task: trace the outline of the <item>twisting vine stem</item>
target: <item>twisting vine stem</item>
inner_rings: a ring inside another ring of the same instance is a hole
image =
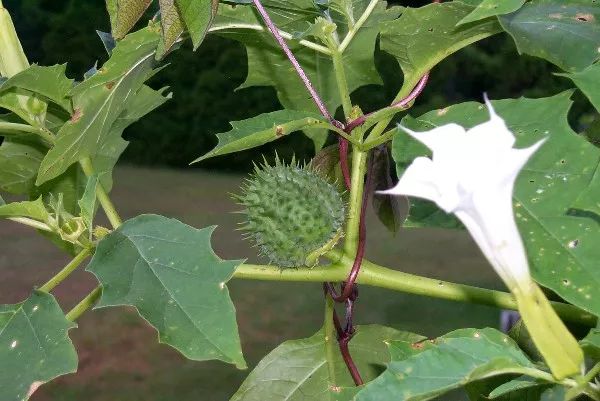
[[[314,102],[321,114],[331,122],[335,126],[343,129],[344,125],[340,121],[335,120],[314,88],[309,78],[301,66],[285,41],[264,7],[260,0],[253,0],[254,4],[266,25],[286,55],[310,94]]]

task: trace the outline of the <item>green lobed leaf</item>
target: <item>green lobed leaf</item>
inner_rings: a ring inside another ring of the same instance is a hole
[[[286,109],[314,112],[318,112],[304,85],[281,49],[268,31],[263,30],[263,23],[250,6],[232,6],[222,5],[219,10],[219,15],[211,30],[242,43],[246,46],[248,57],[248,75],[241,88],[253,86],[274,86],[280,101]],[[357,31],[349,45],[342,55],[349,91],[352,92],[361,86],[382,83],[374,63],[374,52],[376,40],[379,34],[379,23],[397,18],[399,11],[398,7],[386,8],[386,2],[382,1],[378,3],[369,15],[361,29]],[[304,46],[296,40],[287,40],[288,44],[320,95],[332,115],[341,104],[332,61],[330,56]],[[316,18],[324,14],[309,0],[291,2],[276,0],[265,1],[265,6],[279,29],[299,39],[309,32]],[[368,3],[358,0],[353,0],[353,19],[358,20],[365,11]],[[325,144],[326,136],[321,132],[306,133],[313,141],[317,150]],[[349,27],[343,18],[334,19],[340,39],[348,31]]]
[[[214,227],[198,230],[173,219],[155,215],[142,215],[128,221],[100,241],[94,256],[87,269],[96,275],[103,287],[103,292],[98,307],[125,305],[135,306],[142,317],[158,330],[160,342],[169,344],[191,360],[209,360],[216,359],[235,364],[240,368],[245,368],[235,317],[235,311],[225,284],[232,276],[240,261],[224,261],[216,256],[210,247],[210,238]]]
[[[573,209],[573,205],[580,196],[587,191],[600,163],[600,150],[572,130],[567,121],[567,114],[572,103],[570,99],[572,92],[568,91],[548,98],[536,99],[507,99],[492,102],[496,111],[505,121],[508,127],[516,135],[516,148],[522,148],[531,145],[543,138],[548,138],[543,146],[524,167],[517,180],[513,196],[516,219],[528,253],[532,274],[536,281],[558,293],[561,297],[587,311],[600,315],[600,299],[595,291],[600,282],[600,271],[597,267],[597,262],[600,258],[600,233],[598,215]],[[420,131],[454,122],[468,129],[489,119],[488,112],[482,104],[469,102],[430,112],[415,119],[405,118],[402,123],[412,129]],[[407,161],[427,154],[421,145],[413,147],[415,152],[402,154],[402,149],[408,149],[407,142],[415,142],[403,133],[394,137],[394,154],[399,176],[403,173]]]
[[[33,65],[19,73],[11,77],[0,86],[0,93],[12,88],[18,88],[32,92],[43,96],[68,111],[72,111],[71,103],[68,94],[73,85],[73,80],[67,78],[65,74],[66,68],[66,64],[61,65],[45,66]]]
[[[42,222],[48,222],[49,215],[40,196],[39,198],[33,201],[28,201],[14,202],[0,205],[0,217],[27,217]]]
[[[599,59],[600,55],[598,51],[600,32],[600,7],[591,0],[578,0],[567,2],[563,0],[532,0],[514,13],[498,17],[505,30],[513,37],[519,52],[546,59],[566,71],[578,71],[584,69]]]
[[[77,357],[75,349],[67,334],[69,329],[74,328],[75,324],[67,320],[53,296],[47,293],[36,291],[25,302],[15,305],[8,305],[0,307],[0,398],[4,401],[18,401],[27,400],[40,385],[59,376],[77,371]]]
[[[115,39],[121,39],[133,28],[136,23],[142,16],[152,2],[152,0],[106,0],[107,11],[108,11],[110,18],[112,34]]]
[[[591,213],[597,217],[600,216],[600,162],[596,167],[596,171],[585,189],[579,195],[572,205],[572,209]]]
[[[274,401],[327,400],[350,400],[358,389],[353,387],[353,383],[338,352],[335,355],[335,371],[337,376],[335,385],[331,385],[326,356],[324,334],[320,331],[310,338],[286,341],[268,354],[249,375],[230,401]],[[418,341],[424,338],[415,334],[398,331],[394,329],[377,325],[357,326],[355,336],[350,342],[350,351],[365,381],[371,380],[377,376],[389,360],[385,342],[391,340]]]
[[[70,120],[59,130],[55,144],[42,161],[36,183],[39,185],[65,172],[69,166],[85,157],[93,156],[101,144],[110,140],[111,134],[114,134],[113,125],[121,116],[130,101],[135,98],[137,93],[143,86],[144,81],[153,75],[154,54],[160,36],[151,27],[131,34],[121,41],[113,51],[111,58],[105,63],[100,72],[79,84],[72,91],[74,112]]]
[[[198,162],[213,157],[236,152],[256,147],[278,139],[291,133],[296,131],[327,127],[329,124],[324,118],[317,114],[311,112],[288,110],[281,110],[263,114],[244,120],[231,122],[232,130],[217,135],[219,141],[217,146],[212,150],[203,156],[192,162]]]
[[[558,75],[570,78],[577,86],[588,98],[594,107],[600,112],[600,63],[596,63],[579,72],[560,74],[555,74]]]
[[[477,6],[477,8],[470,13],[459,22],[458,25],[466,24],[490,17],[511,13],[522,7],[526,0],[459,0],[459,1]]]
[[[200,45],[209,29],[211,24],[217,13],[219,2],[218,0],[174,0],[180,15],[191,37],[194,48],[194,51]]]
[[[404,86],[413,87],[424,74],[450,55],[466,46],[500,32],[501,28],[496,19],[491,18],[456,27],[456,25],[473,11],[474,7],[463,3],[453,2],[431,4],[423,7],[406,9],[400,18],[381,24],[381,49],[397,59],[404,74]]]
[[[412,343],[404,341],[390,343],[391,360],[386,371],[359,391],[356,401],[377,401],[381,400],[414,401],[431,399],[467,383],[496,375],[511,373],[523,373],[536,368],[510,338],[495,329],[487,328],[483,329],[462,329],[447,334],[434,340]]]

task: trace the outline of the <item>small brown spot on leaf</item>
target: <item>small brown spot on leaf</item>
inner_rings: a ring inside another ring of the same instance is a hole
[[[330,386],[330,389],[332,392],[339,393],[341,392],[341,387],[337,386]]]
[[[282,126],[278,125],[275,129],[275,133],[277,137],[282,137],[284,134],[284,128]]]
[[[595,18],[594,17],[592,14],[588,13],[577,13],[575,17],[575,19],[581,22],[593,22]]]
[[[106,83],[105,87],[109,90],[110,90],[114,87],[115,83],[114,81],[109,81],[111,82]]]
[[[411,344],[411,348],[416,349],[423,349],[425,340],[426,341],[429,341],[426,339]]]
[[[82,116],[83,114],[81,110],[82,109],[74,109],[74,111],[71,117],[70,122],[73,123],[77,122]]]

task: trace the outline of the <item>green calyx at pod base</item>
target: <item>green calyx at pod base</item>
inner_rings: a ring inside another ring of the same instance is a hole
[[[261,166],[256,166],[252,176],[243,187],[243,193],[235,198],[246,208],[242,213],[246,214],[247,220],[242,228],[259,249],[259,253],[277,266],[286,267],[314,266],[320,256],[334,247],[343,234],[342,229],[344,221],[345,209],[343,198],[334,185],[330,184],[318,171],[309,166],[299,166],[293,159],[290,165],[285,165],[276,158],[275,166],[271,166],[266,163]]]

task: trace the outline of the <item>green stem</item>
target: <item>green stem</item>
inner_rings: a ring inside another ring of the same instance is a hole
[[[586,382],[586,383],[596,379],[594,378],[600,374],[600,363],[598,363],[590,369],[584,376],[582,381]]]
[[[387,142],[392,139],[395,134],[397,133],[397,129],[393,128],[384,133],[380,136],[374,139],[366,141],[361,145],[363,150],[366,151],[374,148],[382,144]]]
[[[517,303],[515,299],[510,293],[460,284],[409,274],[377,265],[365,259],[362,264],[361,272],[358,277],[357,283],[418,295],[447,300],[492,306],[504,309],[517,310]],[[329,266],[319,266],[314,268],[284,269],[275,266],[253,265],[240,265],[234,274],[234,278],[270,281],[317,282],[340,282],[345,280],[353,262],[353,256],[348,257],[338,250],[334,250],[325,255],[336,263]],[[596,317],[591,314],[571,305],[558,302],[550,302],[559,316],[566,320],[592,327],[596,325]]]
[[[102,292],[102,287],[98,286],[93,290],[72,309],[66,314],[66,319],[70,321],[75,321],[86,311],[96,303],[100,296]]]
[[[54,143],[54,136],[49,132],[43,129],[34,127],[30,125],[26,124],[7,122],[0,122],[0,133],[10,135],[10,134],[29,133],[34,134],[39,136],[46,141],[50,145]]]
[[[335,302],[331,297],[326,295],[325,300],[324,327],[324,337],[327,363],[328,367],[329,381],[329,386],[336,386],[335,359],[336,351],[336,334],[333,317],[334,315]]]
[[[215,32],[223,30],[238,29],[245,29],[258,31],[263,32],[267,31],[263,26],[258,24],[236,23],[227,23],[225,24],[217,24],[213,26],[209,30],[210,33]],[[327,47],[318,44],[308,40],[302,39],[296,43],[326,55],[331,55],[331,50]],[[280,35],[287,40],[295,40],[295,37],[291,34],[282,30],[278,29]]]
[[[121,219],[117,212],[115,207],[102,185],[99,183],[96,188],[96,194],[101,205],[105,213],[111,224],[115,229],[119,227],[122,223]],[[80,160],[80,164],[84,173],[88,177],[94,175],[94,170],[90,158],[85,158]]]
[[[352,110],[352,105],[346,77],[345,70],[342,58],[342,54],[337,50],[333,50],[331,55],[338,88],[342,102],[342,105],[345,117],[348,118]]]
[[[386,114],[383,114],[387,116],[379,121],[371,131],[367,138],[365,142],[369,141],[373,141],[382,135],[382,134],[388,126],[391,121],[393,117]],[[395,98],[391,103],[393,104],[404,98],[410,94],[417,82],[405,82]],[[400,112],[406,110],[409,106],[404,109],[399,109],[396,111]]]
[[[30,218],[24,217],[10,217],[7,219],[21,224],[22,224],[44,231],[51,232],[53,231],[51,227],[50,227],[46,224]]]
[[[66,266],[47,282],[38,289],[44,292],[49,292],[53,289],[71,274],[91,253],[90,249],[86,248],[77,254]]]
[[[338,48],[339,53],[342,54],[350,44],[355,35],[361,28],[369,17],[373,11],[379,0],[371,0],[370,2],[361,16],[354,26],[353,25],[347,34]]]
[[[367,166],[367,153],[361,151],[354,147],[352,155],[352,166],[351,185],[348,214],[345,241],[345,254],[353,258],[356,253],[358,245],[361,208],[363,199],[364,185],[364,177]]]

